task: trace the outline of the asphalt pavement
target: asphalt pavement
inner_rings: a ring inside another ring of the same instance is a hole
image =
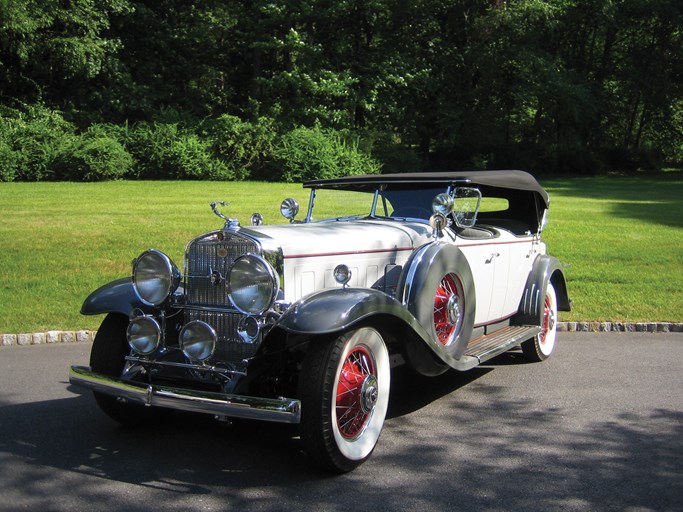
[[[89,343],[0,347],[0,511],[28,510],[55,511],[87,510],[110,511],[326,510],[335,511],[431,510],[550,511],[556,510],[681,511],[683,505],[683,333],[559,333],[556,351],[545,363],[527,364],[520,353],[509,353],[467,373],[450,372],[436,379],[421,378],[400,370],[393,374],[389,416],[376,450],[369,461],[350,474],[334,476],[319,472],[302,454],[294,428],[279,425],[242,423],[228,427],[202,416],[174,416],[172,422],[135,429],[121,428],[98,410],[90,393],[71,388],[66,381],[68,364],[88,364]]]

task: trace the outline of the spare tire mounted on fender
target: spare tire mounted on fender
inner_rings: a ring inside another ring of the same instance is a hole
[[[434,342],[432,346],[438,354],[446,354],[451,358],[459,358],[466,346],[471,336],[476,310],[474,280],[468,263],[463,253],[455,246],[438,242],[432,242],[418,249],[407,262],[398,288],[400,292],[399,299],[414,316],[431,337]]]

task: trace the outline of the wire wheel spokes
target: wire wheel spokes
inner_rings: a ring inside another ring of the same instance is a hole
[[[542,330],[538,336],[539,343],[543,346],[546,342],[549,334],[554,328],[556,320],[556,315],[552,297],[550,293],[548,293],[545,298],[542,325]]]
[[[339,378],[336,395],[336,413],[338,428],[343,437],[349,439],[357,438],[363,431],[378,399],[378,392],[376,370],[372,357],[368,349],[363,346],[358,346],[349,352],[342,366]]]
[[[463,298],[462,285],[457,276],[452,273],[444,275],[435,292],[433,317],[435,330],[438,340],[441,344],[446,345],[452,341],[456,336],[462,322],[462,316],[464,304]]]

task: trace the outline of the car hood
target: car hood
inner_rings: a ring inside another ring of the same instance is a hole
[[[335,221],[299,224],[257,226],[244,229],[249,233],[259,239],[270,239],[280,246],[285,258],[308,257],[315,255],[340,254],[353,254],[361,252],[390,250],[391,249],[413,249],[427,242],[432,235],[432,230],[428,225],[416,222],[404,222],[373,220],[354,220],[352,221]]]

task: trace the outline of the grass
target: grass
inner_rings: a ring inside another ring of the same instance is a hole
[[[683,177],[677,174],[672,177],[620,177],[576,178],[569,180],[549,180],[543,183],[551,194],[550,223],[545,235],[550,252],[572,266],[566,270],[575,307],[574,311],[561,317],[566,320],[661,321],[683,321]]]
[[[211,212],[207,203],[226,199],[230,204],[220,210],[247,223],[252,212],[261,211],[267,223],[284,222],[278,211],[281,199],[294,196],[305,209],[309,193],[299,185],[250,183],[172,182],[125,182],[91,183],[0,183],[0,333],[32,332],[53,329],[97,329],[101,317],[82,317],[79,312],[83,299],[95,288],[113,279],[130,274],[130,261],[150,246],[164,251],[181,267],[184,247],[189,238],[223,225]],[[572,266],[566,270],[575,311],[561,315],[563,320],[657,321],[683,321],[683,179],[675,176],[662,178],[586,178],[543,180],[552,197],[550,224],[544,235],[551,253]],[[356,214],[357,206],[344,200],[343,209]],[[324,215],[339,214],[328,210]]]

